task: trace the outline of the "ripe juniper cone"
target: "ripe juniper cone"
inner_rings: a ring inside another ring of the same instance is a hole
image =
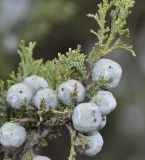
[[[6,97],[7,101],[11,107],[16,108],[14,109],[19,109],[23,106],[29,104],[29,103],[31,100],[33,95],[31,91],[28,86],[22,83],[17,83],[19,84],[16,84],[10,87],[10,88],[7,93]]]
[[[77,103],[83,102],[84,101],[85,93],[86,92],[84,87],[79,81],[75,80],[71,79],[73,80],[69,80],[63,83],[59,86],[58,92],[58,96],[61,101],[66,105],[68,105],[68,106],[72,104],[72,95],[73,93],[76,94]]]
[[[37,109],[41,109],[39,108],[44,107],[48,109],[51,107],[51,108],[56,109],[56,108],[58,104],[58,100],[56,92],[51,89],[41,89],[43,90],[39,90],[36,94],[33,99],[33,103]]]
[[[112,88],[117,86],[118,85],[121,78],[122,72],[121,66],[117,63],[109,59],[107,59],[103,58],[105,59],[100,59],[99,61],[95,63],[93,68],[92,73],[93,80],[98,81],[99,81],[100,76],[101,77],[103,77],[107,80],[109,80],[109,83],[107,85],[108,88]]]
[[[107,115],[111,113],[111,111],[112,111],[116,108],[117,104],[117,103],[112,93],[108,91],[98,91],[95,96],[94,95],[91,101],[91,102],[97,104],[95,105],[99,106],[100,110],[102,115]]]
[[[49,87],[47,82],[48,81],[44,80],[45,79],[36,75],[32,75],[32,76],[26,78],[23,82],[25,84],[32,90],[33,94],[36,94],[37,91],[41,89],[48,88]]]
[[[23,144],[26,139],[26,130],[24,129],[25,128],[15,123],[8,122],[6,123],[1,127],[0,132],[0,143],[5,147],[19,147]]]
[[[103,146],[103,144],[104,142],[102,137],[100,133],[98,132],[92,132],[92,134],[91,132],[87,138],[88,142],[85,150],[84,153],[89,156],[94,156],[100,152]]]
[[[35,160],[44,159],[49,160],[49,158],[44,156],[34,156],[39,147],[49,145],[49,139],[60,137],[60,128],[66,126],[69,132],[71,139],[71,145],[70,154],[68,160],[76,160],[76,153],[80,151],[82,153],[88,156],[94,156],[101,151],[103,144],[103,139],[98,131],[105,127],[108,115],[115,109],[117,104],[115,99],[111,92],[107,91],[100,91],[100,88],[105,88],[109,89],[117,86],[120,80],[122,72],[121,68],[119,64],[105,57],[117,49],[123,48],[135,55],[131,45],[124,42],[129,37],[129,31],[125,27],[127,18],[130,12],[130,8],[133,7],[134,0],[103,0],[101,4],[98,7],[98,12],[94,14],[89,14],[88,16],[96,20],[99,26],[99,30],[97,33],[91,29],[91,32],[98,38],[98,42],[88,54],[81,53],[80,47],[74,50],[70,48],[66,54],[58,54],[58,58],[46,61],[44,64],[42,60],[33,60],[33,52],[35,45],[35,43],[30,42],[28,46],[23,42],[21,41],[19,53],[21,60],[17,73],[13,72],[12,73],[9,80],[5,83],[0,79],[0,150],[0,154],[4,159],[21,160]],[[111,14],[112,23],[106,23],[106,17]],[[75,68],[72,72],[72,67]],[[58,103],[57,99],[61,100]]]
[[[80,132],[85,133],[91,132],[100,128],[98,127],[101,125],[102,119],[101,113],[99,107],[96,105],[92,103],[82,103],[78,105],[74,110],[72,117],[73,125],[76,130]]]

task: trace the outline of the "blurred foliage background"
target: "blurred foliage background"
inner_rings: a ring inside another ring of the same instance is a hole
[[[44,60],[51,59],[57,56],[57,52],[65,53],[69,47],[76,48],[77,44],[82,44],[82,51],[87,54],[90,50],[94,43],[96,43],[96,38],[88,32],[92,28],[97,29],[95,22],[85,16],[88,13],[94,13],[100,0],[32,0],[0,0],[0,79],[7,79],[12,70],[16,70],[19,60],[17,52],[18,46],[20,40],[33,41],[37,41],[37,46],[35,50],[34,58],[44,58]],[[113,114],[108,117],[108,122],[106,128],[101,131],[104,138],[104,146],[102,151],[100,154],[93,158],[78,156],[78,160],[93,160],[97,159],[102,160],[145,160],[145,102],[145,24],[145,0],[136,0],[136,3],[128,20],[128,26],[131,32],[130,43],[134,45],[134,49],[137,55],[136,59],[122,50],[117,51],[110,56],[119,63],[120,63],[123,69],[123,76],[120,85],[115,89],[113,89],[114,94],[117,98],[118,104],[117,110],[113,112]],[[62,130],[62,137],[49,143],[48,148],[43,148],[38,151],[45,155],[47,155],[54,160],[67,160],[69,149],[69,137],[66,130]]]

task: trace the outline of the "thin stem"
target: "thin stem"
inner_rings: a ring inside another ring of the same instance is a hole
[[[70,134],[71,140],[71,144],[70,155],[68,159],[69,160],[75,160],[76,155],[75,146],[75,142],[77,135],[76,129],[75,131],[71,126],[67,125],[66,126]]]

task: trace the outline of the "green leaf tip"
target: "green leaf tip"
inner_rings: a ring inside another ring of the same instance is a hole
[[[133,51],[132,46],[126,43],[126,41],[129,36],[129,30],[125,28],[127,22],[126,21],[127,18],[131,12],[130,10],[134,5],[135,1],[133,0],[113,0],[111,1],[107,0],[103,0],[103,2],[99,4],[98,5],[98,12],[94,14],[87,14],[88,17],[95,19],[99,27],[98,32],[91,30],[91,34],[92,32],[96,37],[97,35],[98,42],[95,47],[94,46],[88,57],[88,61],[90,64],[91,65],[97,60],[104,56],[105,56],[111,53],[113,50],[121,48],[126,50],[132,53],[133,56],[136,56],[135,52]],[[106,16],[109,15],[110,15],[111,20],[111,24],[109,25],[107,25],[106,20]]]

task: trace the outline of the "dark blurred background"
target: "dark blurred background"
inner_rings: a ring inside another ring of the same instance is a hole
[[[69,47],[75,48],[78,44],[82,45],[82,51],[87,54],[91,49],[94,43],[96,43],[96,38],[88,32],[92,28],[97,29],[94,21],[86,17],[86,13],[95,13],[99,0],[23,0],[0,0],[0,79],[7,79],[12,70],[16,70],[18,65],[19,59],[17,52],[18,46],[20,40],[33,41],[37,41],[37,46],[35,50],[34,58],[44,58],[45,60],[55,58],[58,52],[65,53]],[[136,0],[135,7],[132,9],[132,13],[127,20],[131,35],[129,42],[134,45],[134,49],[138,57],[135,58],[125,51],[121,50],[112,53],[111,58],[121,64],[123,71],[123,76],[120,84],[117,88],[113,90],[114,95],[117,97],[118,107],[108,118],[107,125],[101,132],[104,138],[104,146],[102,152],[98,155],[96,157],[90,158],[82,156],[78,156],[78,160],[145,160],[145,0]],[[56,140],[49,143],[49,147],[41,149],[41,153],[48,156],[53,160],[66,160],[69,153],[69,136],[66,129],[62,129],[62,136]]]

